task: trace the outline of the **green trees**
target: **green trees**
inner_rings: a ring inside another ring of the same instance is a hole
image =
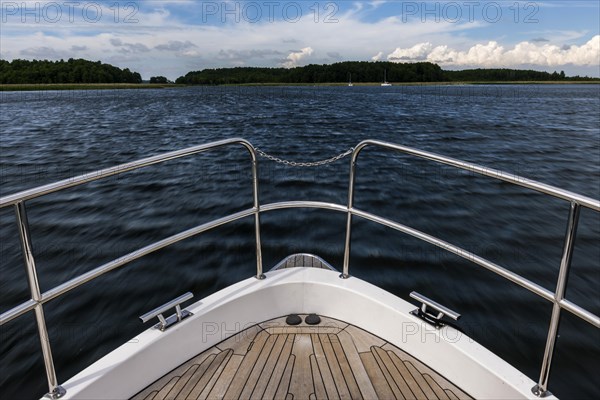
[[[577,77],[566,77],[564,71],[551,73],[541,71],[529,70],[501,69],[468,69],[470,70],[454,71],[443,71],[448,80],[453,81],[496,81],[500,82],[505,81],[528,81],[577,80],[581,78]]]
[[[384,71],[387,71],[387,80],[393,82],[437,82],[446,80],[443,71],[438,65],[427,62],[415,63],[367,62],[341,62],[329,65],[310,65],[288,69],[284,68],[259,68],[245,67],[210,69],[191,72],[177,79],[176,83],[193,84],[209,84],[213,85],[224,84],[267,83],[289,83],[293,84],[302,83],[306,84],[315,83],[340,83],[347,82],[351,73],[353,82],[381,82],[384,78]]]
[[[281,84],[302,84],[347,83],[351,74],[353,83],[382,82],[386,71],[388,82],[497,82],[520,81],[567,81],[598,80],[586,77],[567,77],[563,71],[551,73],[531,70],[497,69],[471,69],[459,71],[444,71],[439,65],[427,62],[407,63],[350,61],[324,65],[311,64],[303,67],[281,68],[244,67],[210,69],[189,72],[175,81],[179,84],[203,84],[207,85],[264,83]],[[17,59],[10,62],[0,59],[0,84],[105,83],[141,83],[142,79],[139,73],[99,62],[71,58],[66,61],[28,60]],[[155,76],[150,79],[150,83],[164,84],[171,83],[165,76]]]
[[[152,84],[165,84],[169,83],[168,79],[166,77],[162,76],[154,76],[152,77],[151,77],[149,82]]]
[[[71,58],[66,61],[62,60],[58,61],[38,60],[23,60],[17,59],[10,62],[4,60],[0,60],[0,84],[40,84],[63,83],[142,83],[141,75],[136,72],[132,72],[127,68],[123,70],[109,64],[104,64],[99,61],[95,62],[82,59],[75,59]]]
[[[205,84],[209,85],[258,83],[293,84],[342,83],[348,82],[351,73],[353,83],[370,82],[382,82],[384,78],[384,71],[387,71],[387,81],[392,82],[496,82],[523,81],[561,81],[598,80],[593,78],[566,77],[564,71],[551,73],[531,70],[499,69],[473,69],[458,71],[444,71],[439,65],[427,62],[411,63],[371,62],[342,62],[329,65],[310,65],[288,69],[284,68],[261,68],[245,67],[210,69],[190,72],[184,76],[178,78],[176,83],[183,84]]]

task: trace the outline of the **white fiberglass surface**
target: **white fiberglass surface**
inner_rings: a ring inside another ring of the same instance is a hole
[[[75,376],[63,385],[67,392],[66,398],[89,399],[119,399],[128,398],[184,362],[232,335],[255,324],[291,313],[315,313],[344,321],[362,328],[390,342],[423,362],[475,398],[535,398],[530,390],[534,382],[495,355],[452,327],[436,329],[408,313],[416,306],[358,278],[340,279],[338,272],[313,268],[291,268],[267,273],[266,280],[247,279],[222,290],[187,307],[194,315],[163,332],[153,328],[145,331]]]

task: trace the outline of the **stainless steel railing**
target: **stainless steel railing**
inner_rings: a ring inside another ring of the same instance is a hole
[[[564,298],[576,234],[580,207],[586,207],[598,212],[600,208],[600,201],[583,196],[528,179],[431,153],[395,144],[372,140],[363,141],[353,151],[351,160],[348,202],[346,206],[333,203],[306,201],[291,201],[260,205],[258,193],[258,163],[254,147],[244,139],[229,139],[151,157],[14,194],[0,199],[0,208],[14,205],[31,295],[31,299],[0,315],[0,326],[30,311],[35,312],[51,397],[58,398],[64,394],[64,390],[58,385],[43,310],[43,305],[67,292],[132,261],[175,243],[222,225],[254,215],[256,250],[256,279],[264,279],[262,267],[262,251],[260,235],[260,213],[277,210],[299,208],[317,208],[347,213],[346,234],[342,278],[350,278],[349,269],[353,215],[366,219],[420,239],[468,260],[520,286],[553,303],[553,309],[539,381],[532,390],[537,396],[544,397],[548,393],[548,381],[561,311],[566,310],[600,329],[600,318],[592,313]],[[200,225],[154,243],[109,262],[43,293],[40,293],[25,206],[25,201],[64,189],[151,165],[233,144],[242,145],[250,152],[252,163],[253,207]],[[357,209],[353,205],[357,158],[366,146],[377,146],[433,161],[501,180],[569,201],[571,205],[567,230],[556,290],[553,292],[507,269],[466,250],[433,236],[394,221]]]
[[[373,140],[367,140],[359,143],[352,154],[350,175],[346,237],[343,270],[342,277],[348,277],[352,216],[357,215],[399,230],[463,257],[529,290],[545,299],[553,302],[553,308],[539,380],[537,385],[532,388],[532,392],[539,397],[545,397],[548,393],[548,384],[552,359],[557,336],[561,310],[566,310],[600,329],[600,318],[592,313],[575,305],[564,298],[572,257],[581,207],[586,207],[595,211],[600,212],[600,201],[529,179],[432,153],[395,144]],[[530,281],[500,266],[439,239],[391,221],[387,221],[380,217],[357,211],[353,208],[356,164],[360,152],[367,146],[376,146],[400,152],[465,170],[481,175],[494,178],[565,200],[570,202],[569,216],[558,279],[555,292],[553,293]]]
[[[235,138],[223,140],[163,154],[82,175],[0,198],[0,208],[14,206],[31,296],[31,299],[0,315],[0,326],[29,311],[34,310],[44,360],[49,390],[49,398],[60,398],[66,393],[58,383],[43,309],[43,304],[69,291],[143,256],[205,231],[250,215],[254,215],[255,223],[257,278],[263,279],[260,233],[260,211],[258,185],[258,162],[255,149],[247,140]],[[233,144],[241,145],[250,152],[252,167],[253,207],[249,209],[210,222],[161,240],[96,268],[56,287],[42,294],[40,290],[27,217],[25,201],[65,189],[163,162],[204,152]]]

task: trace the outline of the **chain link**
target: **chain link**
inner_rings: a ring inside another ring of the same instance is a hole
[[[258,148],[256,148],[257,153],[261,156],[272,161],[282,164],[295,167],[310,167],[321,166],[329,164],[337,161],[353,153],[355,147],[351,147],[345,151],[333,157],[327,159],[311,162],[299,162],[286,160],[269,154],[263,151]]]

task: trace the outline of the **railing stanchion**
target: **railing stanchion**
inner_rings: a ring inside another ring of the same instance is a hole
[[[532,392],[539,397],[545,397],[551,394],[548,390],[548,385],[552,360],[554,352],[559,327],[561,310],[560,301],[564,299],[576,236],[580,211],[580,207],[577,203],[571,202],[570,209],[562,257],[556,289],[554,297],[554,302],[544,355],[538,384],[532,388]]]
[[[345,245],[344,250],[343,271],[339,278],[345,279],[349,278],[349,266],[351,245],[352,212],[354,197],[355,174],[356,164],[356,159],[362,147],[358,146],[353,152],[351,156],[350,167],[350,174],[349,181],[347,213],[346,232]]]
[[[254,149],[251,150],[252,156],[252,169],[253,191],[253,200],[255,212],[254,211],[255,223],[256,252],[256,257],[257,269],[256,278],[260,280],[265,279],[266,276],[263,274],[262,259],[262,251],[260,227],[260,208],[259,195],[258,172],[258,161],[255,154]]]
[[[43,308],[41,301],[42,298],[40,290],[32,247],[30,234],[25,205],[24,201],[20,201],[14,205],[21,245],[28,282],[31,294],[31,299],[37,303],[34,309],[43,356],[49,389],[49,393],[46,396],[52,399],[56,399],[62,397],[66,392],[58,383],[55,371],[50,343],[46,326]]]

